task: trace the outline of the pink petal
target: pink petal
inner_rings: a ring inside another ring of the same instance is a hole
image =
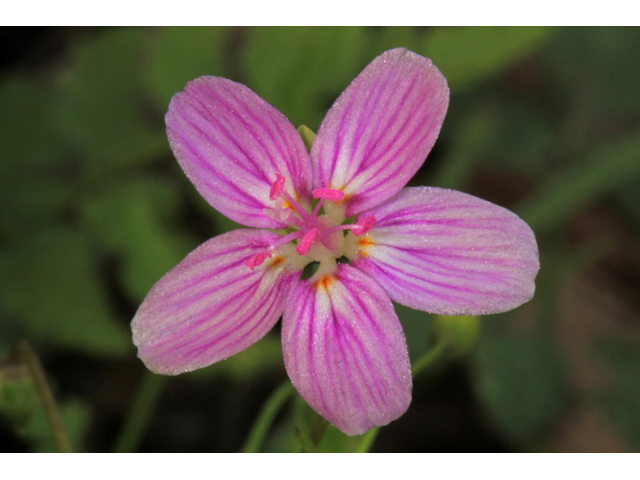
[[[347,218],[380,204],[397,193],[423,164],[438,135],[448,107],[449,95],[446,79],[428,59],[402,48],[386,51],[371,62],[338,98],[324,119],[312,146],[311,155],[314,172],[314,187],[340,189],[347,193]]]
[[[243,263],[281,237],[268,231],[243,229],[229,232],[203,243],[158,282],[147,295],[132,321],[133,340],[138,349],[138,355],[149,369],[157,373],[174,375],[206,366],[244,350],[264,336],[275,325],[282,313],[285,301],[300,275],[287,269],[283,260],[276,252],[261,266],[252,270]]]
[[[534,281],[539,268],[538,250],[534,234],[527,224],[512,212],[483,200],[457,191],[426,187],[404,188],[390,201],[366,213],[375,217],[375,224],[368,234],[357,239],[360,250],[351,264],[376,279],[394,301],[413,308],[443,315],[474,315],[504,312],[519,306],[532,298],[535,288]]]
[[[339,429],[349,435],[361,434],[373,427],[385,425],[402,415],[408,408],[411,398],[412,378],[405,338],[392,304],[380,286],[349,265],[339,264],[334,275],[322,277],[318,282],[304,281],[298,284],[283,314],[282,337],[285,366],[294,386],[309,405]]]
[[[208,203],[226,216],[243,225],[265,228],[280,228],[284,225],[264,214],[263,209],[276,206],[270,198],[271,189],[279,174],[285,177],[285,190],[296,199],[311,203],[311,169],[308,154],[299,134],[285,116],[245,86],[226,79],[215,77],[200,77],[187,84],[184,91],[174,95],[165,118],[170,145],[182,169]]]

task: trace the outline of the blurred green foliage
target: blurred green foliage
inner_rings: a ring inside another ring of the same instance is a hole
[[[563,405],[563,380],[562,363],[556,351],[544,340],[533,337],[510,337],[502,338],[489,336],[481,342],[473,358],[474,370],[477,380],[476,386],[479,398],[487,407],[490,415],[494,417],[495,422],[509,435],[521,440],[539,435],[545,427],[549,427]]]
[[[553,29],[548,27],[494,27],[464,28],[456,27],[436,29],[421,38],[416,51],[431,58],[446,77],[451,89],[459,91],[469,88],[475,83],[499,74],[512,63],[532,53],[554,34]]]
[[[596,345],[596,351],[605,361],[613,366],[616,374],[610,386],[599,393],[599,398],[601,405],[623,433],[636,450],[640,448],[640,417],[638,413],[638,405],[640,405],[640,378],[637,373],[640,369],[640,351],[636,345],[625,340],[619,340],[605,339]]]
[[[149,288],[193,248],[212,235],[239,227],[206,205],[175,164],[166,140],[163,118],[172,95],[199,75],[219,75],[244,83],[287,115],[295,126],[305,124],[315,132],[331,103],[367,63],[386,49],[403,46],[431,58],[448,78],[452,104],[430,165],[412,182],[466,190],[486,176],[517,180],[515,194],[506,198],[488,187],[489,200],[511,202],[538,235],[544,276],[535,301],[539,324],[552,324],[557,312],[557,285],[568,273],[562,261],[574,250],[567,240],[567,227],[575,216],[604,199],[622,208],[637,236],[640,231],[640,102],[636,87],[640,66],[634,59],[640,48],[638,28],[520,28],[291,27],[225,28],[108,29],[72,37],[54,68],[32,73],[8,71],[0,78],[0,311],[0,354],[26,337],[45,358],[64,351],[106,362],[132,360],[135,354],[127,323]],[[566,407],[572,391],[565,380],[567,366],[547,328],[516,333],[496,327],[513,320],[509,314],[480,320],[488,325],[467,362],[477,398],[492,425],[521,449],[545,436]],[[602,393],[601,407],[633,445],[640,445],[640,394],[637,345],[609,347],[603,353],[619,371],[614,388]],[[270,372],[283,372],[279,338],[274,332],[240,355],[183,377],[196,383],[222,377],[238,383],[254,382]],[[54,449],[42,412],[28,399],[30,382],[25,378],[8,389],[6,380],[0,386],[3,415],[14,418],[34,452]],[[271,432],[264,449],[272,451],[298,451],[302,446],[294,431],[309,432],[317,415],[298,399]],[[413,361],[425,353],[433,340],[431,315],[396,305]],[[90,423],[92,406],[73,397],[59,399],[75,443],[80,447]],[[359,443],[329,426],[318,448],[322,451],[354,451]],[[586,260],[571,265],[574,272],[592,265],[597,253],[585,248]]]
[[[127,29],[118,29],[78,45],[73,51],[68,70],[60,76],[56,89],[52,115],[61,140],[73,150],[86,172],[103,175],[110,170],[151,162],[166,150],[166,139],[161,129],[155,128],[146,121],[144,107],[144,72],[138,67],[147,48],[149,37],[143,30]]]
[[[365,29],[361,27],[339,27],[317,28],[295,27],[263,27],[251,29],[248,33],[244,51],[243,62],[246,67],[247,84],[253,88],[257,93],[287,115],[294,125],[306,124],[314,133],[318,128],[327,108],[335,97],[335,92],[340,92],[357,74],[361,67],[361,57],[366,40]]]
[[[15,349],[11,355],[0,363],[0,415],[12,425],[20,437],[30,444],[33,452],[51,452],[57,450],[54,439],[35,385],[26,365]],[[82,451],[83,442],[90,423],[90,408],[85,401],[77,399],[67,399],[60,405],[61,413],[71,443],[77,451]]]
[[[105,285],[96,268],[94,255],[85,235],[74,228],[62,225],[57,225],[35,230],[18,244],[7,245],[0,254],[0,285],[3,295],[3,305],[7,313],[21,319],[22,334],[36,341],[63,348],[79,349],[90,355],[122,355],[132,350],[128,333],[123,325],[117,322],[109,306]]]
[[[97,245],[122,258],[119,278],[124,288],[138,301],[142,301],[147,292],[160,277],[178,263],[189,252],[195,241],[178,229],[169,227],[169,221],[175,219],[181,201],[175,183],[148,175],[149,176],[130,179],[121,178],[118,182],[112,182],[97,190],[87,198],[82,207],[81,215],[87,230]]]
[[[173,94],[182,90],[187,82],[203,75],[215,75],[220,76],[224,74],[224,53],[229,45],[229,29],[224,27],[176,27],[164,29],[156,34],[155,44],[151,47],[149,73],[146,78],[146,82],[160,109],[166,109]]]
[[[533,196],[529,198],[519,211],[523,219],[536,231],[557,228],[567,217],[604,194],[615,191],[640,175],[640,163],[638,155],[640,148],[640,136],[635,135],[632,137],[601,145],[585,155],[581,161],[550,180]]]

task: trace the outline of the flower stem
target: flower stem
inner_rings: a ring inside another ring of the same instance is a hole
[[[18,348],[21,356],[23,360],[26,364],[32,379],[35,385],[38,396],[44,409],[47,420],[51,429],[56,446],[61,453],[73,453],[68,434],[63,421],[62,416],[53,396],[49,386],[43,369],[37,355],[30,345],[26,342],[21,342]]]
[[[448,342],[444,341],[440,341],[430,349],[415,362],[412,366],[413,377],[415,378],[417,376],[423,371],[431,366],[441,359],[447,348]]]
[[[247,453],[252,453],[259,452],[271,426],[281,408],[295,391],[291,382],[287,379],[279,386],[273,392],[262,407],[255,422],[252,427],[241,451]]]
[[[160,394],[169,378],[162,375],[153,374],[147,371],[144,376],[138,391],[126,418],[124,425],[121,430],[116,441],[113,451],[119,453],[134,452],[137,448],[140,441],[148,425],[160,397]]]

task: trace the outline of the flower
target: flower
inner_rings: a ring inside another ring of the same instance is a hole
[[[282,345],[286,370],[295,388],[311,407],[347,435],[362,434],[370,428],[387,424],[407,411],[411,398],[412,378],[405,337],[391,300],[416,309],[443,315],[471,315],[495,313],[511,310],[532,298],[539,261],[534,233],[512,212],[470,195],[440,188],[404,186],[426,159],[439,133],[450,100],[446,79],[430,60],[405,49],[393,49],[374,59],[338,98],[323,121],[308,153],[297,130],[281,113],[243,85],[218,77],[198,77],[172,98],[166,118],[169,143],[182,169],[208,203],[231,219],[252,229],[238,229],[208,240],[193,251],[151,289],[132,321],[133,339],[141,359],[153,372],[174,375],[206,366],[244,350],[268,333],[282,315]],[[303,268],[317,261],[318,269],[310,278],[302,279]]]

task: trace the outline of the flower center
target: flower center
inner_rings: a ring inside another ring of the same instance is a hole
[[[356,236],[364,235],[373,225],[376,219],[372,216],[365,216],[358,222],[354,224],[344,224],[344,215],[340,214],[326,215],[327,209],[338,204],[345,198],[344,192],[340,190],[331,188],[316,188],[312,193],[314,199],[319,200],[311,212],[285,191],[285,177],[276,172],[276,178],[271,187],[269,199],[277,203],[277,207],[265,213],[274,218],[286,224],[288,233],[284,234],[281,239],[244,262],[251,270],[260,265],[276,250],[292,242],[297,242],[294,254],[290,248],[286,249],[289,257],[296,256],[300,257],[292,259],[298,268],[302,268],[307,264],[313,261],[334,265],[336,259],[342,256],[344,237],[344,232],[350,230]],[[321,210],[325,210],[325,214],[320,215]]]

